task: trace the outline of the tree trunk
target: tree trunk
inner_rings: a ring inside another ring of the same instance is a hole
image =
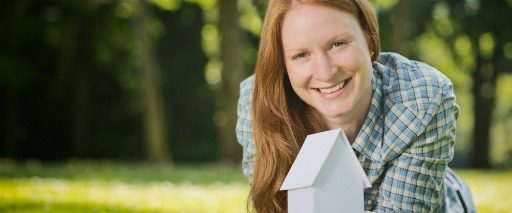
[[[221,58],[223,66],[222,73],[222,85],[221,94],[218,95],[219,99],[219,107],[222,115],[225,115],[225,122],[218,124],[218,129],[220,134],[221,148],[221,161],[227,163],[239,162],[241,158],[241,147],[237,144],[235,135],[236,121],[236,111],[239,87],[240,82],[244,73],[243,62],[241,54],[242,44],[241,32],[239,22],[240,13],[237,6],[237,0],[222,0],[217,2],[219,3],[219,20],[218,27],[220,32],[221,44]]]
[[[6,105],[4,118],[5,126],[5,156],[11,158],[16,158],[20,157],[19,154],[19,149],[21,141],[21,135],[19,121],[19,116],[18,97],[17,92],[12,89],[7,89],[6,94]]]
[[[87,71],[78,63],[75,67],[74,92],[74,104],[73,115],[74,119],[73,128],[73,145],[74,153],[75,157],[85,157],[87,152],[88,130],[87,119],[89,104],[88,88]]]
[[[73,104],[73,154],[77,157],[85,157],[87,153],[88,131],[88,124],[87,120],[89,112],[89,93],[88,69],[85,67],[89,57],[86,53],[87,35],[84,28],[82,27],[78,29],[77,37],[79,42],[76,47],[77,56],[78,56],[74,63],[74,68],[73,91],[74,97]],[[83,14],[77,14],[79,26],[89,26]]]
[[[410,0],[400,0],[395,6],[393,10],[393,14],[391,15],[392,27],[391,47],[391,51],[406,55],[407,56],[410,54],[407,48],[404,44],[408,36],[409,12],[409,8]]]
[[[141,73],[143,85],[144,115],[144,122],[146,145],[146,149],[149,160],[160,165],[171,165],[172,163],[168,148],[168,137],[165,107],[161,94],[160,70],[153,55],[153,44],[148,31],[150,12],[145,0],[134,0],[136,9],[135,22],[135,36],[137,44],[136,54],[137,54],[138,67]]]
[[[477,59],[477,70],[474,71],[472,75],[473,84],[472,91],[474,99],[474,118],[473,137],[472,166],[476,168],[490,168],[490,133],[493,109],[495,108],[496,96],[496,83],[497,79],[496,66],[492,61],[486,60],[479,56]]]

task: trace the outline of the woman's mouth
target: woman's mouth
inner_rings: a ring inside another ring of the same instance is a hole
[[[317,88],[317,92],[318,91],[323,94],[331,94],[336,92],[344,88],[344,86],[352,79],[350,78],[349,78],[342,81],[336,85],[328,88]]]

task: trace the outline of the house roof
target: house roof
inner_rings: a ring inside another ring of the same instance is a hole
[[[344,153],[351,153],[346,158],[352,162],[357,173],[359,173],[362,179],[365,188],[371,187],[370,182],[359,162],[347,138],[341,129],[335,129],[333,130],[308,135],[285,179],[280,190],[287,190],[312,186],[314,184],[317,177],[320,173],[328,157],[332,153],[332,149],[335,143],[342,143],[343,148],[351,151]]]

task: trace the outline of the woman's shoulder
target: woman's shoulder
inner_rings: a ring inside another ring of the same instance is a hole
[[[457,115],[451,116],[455,113],[456,105],[451,81],[446,76],[436,69],[424,63],[408,59],[405,57],[395,53],[382,53],[374,65],[375,73],[380,73],[382,96],[384,105],[383,109],[385,113],[384,117],[385,121],[385,137],[389,139],[384,141],[382,146],[385,147],[382,156],[385,160],[392,160],[402,153],[414,143],[420,148],[422,144],[431,142],[434,138],[417,137],[429,130],[428,137],[433,137],[443,131],[451,131],[451,122],[456,120]]]
[[[240,95],[239,104],[250,104],[250,102],[252,99],[252,93],[253,91],[255,78],[254,75],[254,74],[244,79],[240,84]]]
[[[378,65],[377,68],[382,73],[384,93],[391,102],[398,104],[403,104],[415,111],[421,111],[425,110],[435,103],[441,101],[437,99],[447,96],[453,96],[452,85],[451,81],[441,72],[435,68],[427,64],[417,61],[409,59],[397,53],[381,53],[377,61]]]
[[[245,79],[240,83],[240,88],[241,90],[246,89],[250,89],[251,91],[254,84],[255,78],[254,74],[253,74],[251,75]]]

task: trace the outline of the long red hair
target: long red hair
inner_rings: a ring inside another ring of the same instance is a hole
[[[316,111],[304,102],[296,95],[291,86],[286,72],[281,39],[281,30],[284,17],[287,11],[295,4],[319,4],[329,6],[351,14],[357,19],[366,37],[372,59],[376,61],[380,48],[377,20],[367,0],[270,0],[268,6],[261,34],[261,38],[255,72],[255,82],[253,96],[253,129],[256,152],[255,166],[250,195],[254,208],[258,212],[287,212],[287,193],[278,190],[289,170],[306,136],[315,132],[326,130],[325,125]]]

